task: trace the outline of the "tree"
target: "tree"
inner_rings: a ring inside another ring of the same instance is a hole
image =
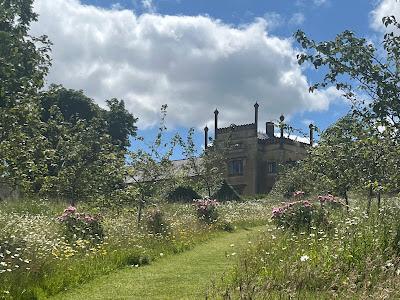
[[[352,101],[354,114],[361,116],[368,122],[375,121],[383,126],[396,128],[397,138],[400,134],[400,90],[398,84],[400,80],[400,36],[394,31],[385,34],[383,38],[384,57],[379,56],[380,51],[370,42],[366,39],[356,37],[353,32],[347,30],[336,36],[335,40],[331,41],[317,42],[307,37],[305,33],[299,30],[295,33],[295,37],[305,51],[297,56],[299,64],[307,62],[311,63],[315,69],[321,69],[326,71],[322,81],[315,84],[310,87],[311,92],[317,89],[332,86],[343,93],[343,96]],[[383,22],[386,27],[392,26],[400,30],[400,25],[393,16],[383,18]]]
[[[329,191],[345,199],[347,207],[349,204],[348,193],[357,181],[359,160],[358,148],[356,143],[358,138],[357,134],[360,129],[361,123],[351,116],[348,115],[340,119],[323,133],[317,147],[315,147],[311,153],[312,167],[312,172],[323,175],[326,182],[322,182]]]
[[[209,197],[220,187],[227,171],[227,166],[225,156],[225,154],[229,146],[227,142],[217,144],[216,142],[210,147],[208,147],[199,155],[193,139],[194,130],[192,127],[188,133],[186,143],[182,143],[183,153],[188,163],[185,165],[186,175],[185,177],[190,180],[189,184],[194,186],[194,188],[202,194],[205,194]],[[193,181],[189,179],[193,177]]]
[[[156,138],[151,144],[146,144],[145,148],[140,148],[134,151],[129,151],[128,168],[128,179],[137,189],[139,194],[138,205],[137,222],[139,227],[141,222],[143,211],[146,205],[152,200],[163,194],[167,194],[175,184],[176,176],[176,171],[173,166],[171,158],[175,148],[179,142],[180,138],[177,134],[169,141],[165,141],[164,134],[167,129],[165,123],[167,105],[161,106],[161,117],[159,129]],[[143,137],[137,137],[137,141],[144,141]]]
[[[44,140],[42,134],[43,123],[39,120],[38,101],[38,91],[43,85],[50,63],[49,53],[50,49],[50,43],[46,36],[34,37],[28,34],[30,22],[36,21],[37,16],[32,10],[32,0],[9,0],[0,2],[0,176],[13,186],[20,186],[27,190],[31,189],[32,178],[40,177],[42,173],[47,171],[42,163],[44,158],[43,149]]]
[[[125,101],[114,98],[106,101],[109,110],[102,112],[105,114],[105,118],[107,126],[108,133],[110,134],[113,144],[117,146],[121,149],[125,149],[130,146],[130,138],[136,136],[136,132],[137,128],[134,124],[137,122],[137,118],[136,118],[126,110],[124,102]]]
[[[345,182],[353,188],[368,188],[369,192],[368,211],[370,206],[373,192],[377,193],[379,207],[381,190],[395,191],[398,186],[398,177],[397,172],[393,171],[393,166],[399,166],[398,151],[400,132],[400,37],[398,33],[400,25],[394,16],[389,16],[382,19],[384,25],[393,29],[383,36],[383,52],[365,39],[356,37],[353,32],[347,30],[340,34],[332,41],[317,42],[307,37],[305,33],[299,30],[295,33],[295,37],[305,51],[297,56],[299,64],[310,63],[314,68],[323,70],[324,74],[323,79],[310,87],[310,92],[320,88],[333,86],[352,102],[352,116],[347,116],[330,129],[325,134],[328,139],[317,147],[316,151],[322,152],[320,165],[327,165],[333,155],[336,160],[338,178],[333,181],[343,191],[347,190]],[[338,156],[328,150],[338,149]],[[334,170],[328,166],[327,170]]]
[[[42,194],[67,198],[73,203],[77,201],[100,196],[110,196],[113,191],[123,187],[124,179],[124,163],[130,136],[136,134],[135,118],[125,109],[124,102],[114,99],[108,102],[109,110],[102,109],[81,91],[67,89],[60,85],[52,85],[48,91],[42,92],[40,97],[41,119],[45,124],[43,133],[46,138],[46,160],[47,172],[42,180],[42,186],[38,185],[38,189]]]
[[[123,170],[125,161],[123,152],[116,146],[112,144],[110,136],[102,131],[103,125],[103,119],[95,118],[89,121],[82,119],[77,119],[72,123],[65,121],[57,106],[53,106],[51,110],[51,115],[47,123],[47,129],[46,133],[50,136],[48,146],[46,150],[47,158],[48,173],[44,177],[40,192],[45,195],[69,199],[73,206],[79,200],[84,200],[97,197],[103,195],[110,195],[115,189],[122,188],[124,180],[124,175]]]
[[[84,120],[89,122],[96,118],[102,121],[100,131],[109,135],[113,144],[123,150],[130,146],[130,137],[135,137],[137,128],[134,124],[138,121],[132,114],[127,111],[123,100],[119,100],[115,98],[106,101],[108,110],[100,108],[92,99],[86,96],[83,92],[65,88],[61,85],[56,85],[52,84],[47,92],[42,93],[40,98],[41,114],[41,118],[43,122],[48,122],[51,113],[50,110],[54,105],[59,109],[64,121],[74,124],[79,120]]]

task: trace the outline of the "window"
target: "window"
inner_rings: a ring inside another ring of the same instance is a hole
[[[276,162],[267,162],[267,173],[270,174],[275,174],[277,170],[275,169],[277,169],[276,166]]]
[[[243,175],[243,160],[233,160],[228,163],[228,168],[229,176],[238,176]]]

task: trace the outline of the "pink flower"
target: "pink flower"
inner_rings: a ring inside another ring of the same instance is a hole
[[[72,206],[67,207],[64,211],[64,214],[72,214],[76,212],[76,207]]]

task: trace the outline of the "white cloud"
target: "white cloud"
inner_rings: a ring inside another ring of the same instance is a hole
[[[327,4],[329,2],[326,0],[313,0],[314,5],[319,6]]]
[[[69,88],[81,89],[103,106],[105,99],[115,97],[124,99],[130,111],[140,118],[140,126],[154,125],[161,105],[165,103],[169,105],[168,120],[174,125],[203,127],[206,122],[212,123],[214,109],[218,107],[222,124],[253,122],[253,105],[256,100],[260,103],[260,121],[277,118],[281,113],[288,115],[302,111],[327,110],[330,102],[336,95],[328,91],[308,94],[308,83],[296,61],[296,53],[291,40],[270,36],[267,31],[267,23],[263,18],[245,26],[235,27],[206,16],[167,16],[150,14],[136,15],[133,11],[100,8],[82,4],[77,0],[35,0],[34,9],[40,14],[39,21],[32,28],[33,34],[47,34],[53,42],[53,64],[48,79],[49,83],[61,83]]]
[[[285,19],[279,13],[271,11],[264,14],[263,18],[265,19],[267,26],[268,31],[270,31],[276,28],[281,26],[285,23]]]
[[[310,6],[310,4],[318,7],[321,6],[328,5],[330,4],[329,0],[296,0],[295,5],[298,6]]]
[[[142,0],[141,2],[144,9],[146,11],[150,13],[152,13],[156,12],[156,8],[152,0]]]
[[[400,2],[395,0],[382,0],[371,13],[371,27],[376,30],[379,31],[385,31],[386,29],[382,22],[382,18],[387,16],[391,16],[393,15],[396,17],[397,21],[400,21]]]
[[[309,126],[311,124],[315,124],[315,121],[311,119],[304,119],[300,122],[306,126]]]
[[[290,19],[289,22],[289,24],[298,25],[300,25],[304,23],[305,19],[305,17],[303,13],[297,12],[299,13],[294,13]]]
[[[115,10],[120,10],[124,9],[124,7],[121,3],[117,2],[112,4],[111,3],[111,8]]]

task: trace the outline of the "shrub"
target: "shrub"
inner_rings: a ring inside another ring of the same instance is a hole
[[[99,215],[94,216],[89,214],[82,213],[78,213],[76,207],[70,206],[65,209],[62,215],[57,218],[61,223],[65,225],[65,235],[67,239],[71,241],[79,239],[89,240],[95,243],[99,243],[103,240],[104,234],[103,228],[101,224]]]
[[[209,224],[216,222],[218,218],[219,213],[218,215],[217,207],[219,204],[216,200],[210,199],[197,199],[199,200],[194,200],[194,207],[195,205],[197,215],[199,219]]]
[[[328,219],[328,215],[326,210],[323,206],[319,206],[310,202],[310,201],[305,200],[301,201],[291,202],[286,204],[280,207],[273,208],[272,213],[272,218],[275,223],[278,227],[282,227],[296,231],[305,230],[310,231],[311,227],[323,227],[328,230],[330,223]]]
[[[293,197],[295,200],[299,200],[303,199],[303,198],[305,194],[305,192],[300,190],[298,191],[293,192]]]
[[[164,216],[163,212],[158,209],[153,209],[155,210],[150,211],[149,215],[147,219],[147,228],[150,233],[157,234],[166,235],[168,232],[168,226]]]
[[[326,206],[332,208],[342,208],[344,205],[342,200],[330,194],[326,194],[328,195],[322,195],[318,196],[318,199],[321,204],[321,206]]]
[[[200,196],[193,188],[189,187],[180,186],[168,193],[167,198],[168,202],[184,202],[188,203],[193,201],[193,199],[197,199],[201,197]]]

